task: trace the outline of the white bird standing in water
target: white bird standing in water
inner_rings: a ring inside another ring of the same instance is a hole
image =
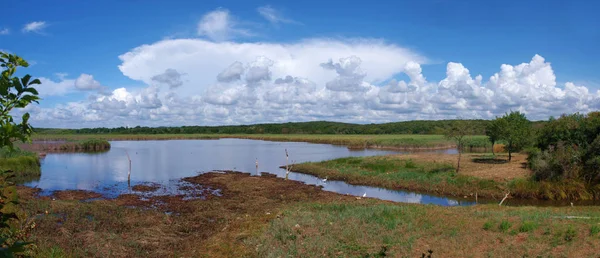
[[[328,178],[327,176],[326,178],[321,181],[326,182],[327,182]]]
[[[366,197],[366,191],[362,196],[363,198]]]

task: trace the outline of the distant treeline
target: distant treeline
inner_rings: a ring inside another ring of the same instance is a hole
[[[238,125],[222,126],[192,126],[170,127],[144,127],[138,126],[129,128],[125,127],[111,128],[54,129],[46,128],[36,128],[35,131],[40,134],[443,134],[446,129],[450,127],[455,120],[419,120],[415,121],[396,122],[379,124],[356,124],[324,121],[304,122],[296,122],[273,124]],[[481,135],[485,134],[485,129],[490,120],[469,120],[469,124],[472,128],[473,134]],[[541,127],[545,121],[534,122],[534,127]]]

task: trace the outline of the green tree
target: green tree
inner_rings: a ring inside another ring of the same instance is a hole
[[[494,144],[502,138],[503,131],[506,126],[506,120],[498,118],[496,118],[496,119],[489,122],[486,127],[485,133],[492,145],[492,154],[495,155],[494,150]]]
[[[460,166],[461,156],[464,149],[465,144],[467,141],[467,136],[472,133],[472,129],[468,120],[454,120],[448,128],[446,129],[444,134],[447,139],[454,141],[457,147],[458,151],[458,158],[456,172],[458,173],[460,170]]]
[[[15,122],[11,113],[14,109],[23,108],[30,104],[39,100],[38,93],[32,86],[40,83],[39,79],[34,79],[28,74],[20,78],[14,75],[18,67],[27,67],[28,63],[24,60],[16,55],[0,52],[0,67],[3,69],[0,77],[0,148],[8,147],[12,150],[14,141],[29,141],[33,129],[29,123],[29,113],[24,113],[19,123]],[[14,184],[9,180],[13,176],[12,171],[0,171],[0,257],[12,257],[16,254],[22,252],[27,244],[24,240],[24,234],[21,234],[16,222],[20,219],[17,214],[17,207],[18,201]]]
[[[529,120],[528,121],[524,114],[523,114],[518,111],[513,111],[506,114],[500,119],[503,120],[504,129],[502,130],[501,139],[505,140],[507,144],[506,144],[505,148],[509,154],[509,162],[512,158],[512,153],[519,151],[528,146],[532,141],[531,128],[531,124]]]

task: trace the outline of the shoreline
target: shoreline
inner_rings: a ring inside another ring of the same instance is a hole
[[[496,256],[549,255],[567,254],[585,256],[600,248],[597,236],[590,235],[590,230],[596,230],[599,215],[596,207],[499,207],[493,203],[466,207],[448,207],[401,203],[343,195],[322,190],[316,186],[280,178],[251,176],[247,173],[207,173],[184,179],[194,185],[222,189],[220,196],[208,194],[204,199],[187,199],[183,196],[159,196],[147,198],[139,194],[125,194],[113,199],[93,199],[94,194],[79,191],[63,192],[57,197],[34,197],[35,191],[30,188],[18,188],[23,207],[35,223],[30,232],[38,247],[35,251],[36,256],[45,257],[58,253],[63,256],[132,257],[147,254],[158,257],[173,256],[172,250],[177,249],[177,256],[195,257],[199,254],[214,257],[255,257],[276,256],[287,253],[305,257],[320,256],[360,256],[365,253],[377,254],[384,245],[389,256],[401,256],[416,257],[430,249],[441,257],[464,257],[476,250]],[[515,248],[499,248],[488,243],[499,240]],[[411,239],[419,239],[414,245],[404,246]],[[456,246],[457,238],[469,247]],[[476,235],[476,240],[462,241]],[[324,237],[331,240],[323,242]]]
[[[227,135],[217,134],[213,135],[209,134],[160,134],[138,135],[121,134],[117,135],[101,134],[74,134],[70,135],[36,135],[33,137],[35,141],[53,141],[60,140],[67,141],[72,140],[95,139],[101,139],[109,141],[140,141],[163,140],[207,140],[230,139],[241,139],[258,140],[278,142],[301,142],[321,144],[329,144],[339,146],[344,146],[351,150],[374,149],[403,151],[418,150],[439,150],[456,148],[455,144],[440,135],[414,135],[410,134],[388,135],[312,135],[292,134],[288,135],[250,134],[235,134]],[[474,139],[478,139],[476,145],[467,148],[477,151],[491,151],[485,136],[475,135],[470,137]],[[408,141],[403,144],[402,141]]]

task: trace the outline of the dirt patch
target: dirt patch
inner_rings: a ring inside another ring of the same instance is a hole
[[[62,191],[56,191],[51,195],[53,196],[57,199],[62,200],[84,200],[97,198],[101,198],[102,196],[101,194],[94,192],[82,190],[64,190]]]
[[[133,186],[132,189],[133,191],[142,192],[153,192],[160,188],[160,185],[155,183],[151,183],[153,184],[142,184]]]
[[[32,238],[38,247],[38,256],[47,257],[50,250],[58,248],[67,256],[100,257],[159,257],[172,256],[195,257],[250,257],[255,251],[255,246],[248,246],[245,240],[255,234],[271,220],[281,216],[280,211],[288,205],[309,201],[326,202],[336,202],[359,201],[354,198],[320,190],[318,187],[307,185],[300,182],[268,177],[255,177],[245,173],[208,173],[193,177],[184,180],[204,192],[220,188],[220,195],[205,194],[206,198],[200,199],[185,199],[184,195],[146,197],[142,195],[124,194],[112,199],[83,202],[72,200],[83,200],[101,196],[99,194],[83,191],[59,191],[54,194],[55,200],[35,198],[36,189],[20,187],[21,199],[31,217],[36,217],[36,227],[32,234]],[[65,220],[58,222],[56,218],[46,214],[64,214]]]
[[[513,154],[512,160],[508,162],[507,154],[498,154],[493,163],[481,162],[476,161],[486,159],[482,154],[463,154],[461,160],[461,167],[460,174],[473,176],[486,179],[492,179],[498,181],[508,181],[513,179],[526,177],[530,175],[531,171],[526,168],[522,165],[526,160],[526,154]],[[419,154],[397,155],[392,155],[401,159],[413,159],[417,161],[421,161],[443,163],[448,163],[456,166],[458,155],[454,154],[417,153]]]

